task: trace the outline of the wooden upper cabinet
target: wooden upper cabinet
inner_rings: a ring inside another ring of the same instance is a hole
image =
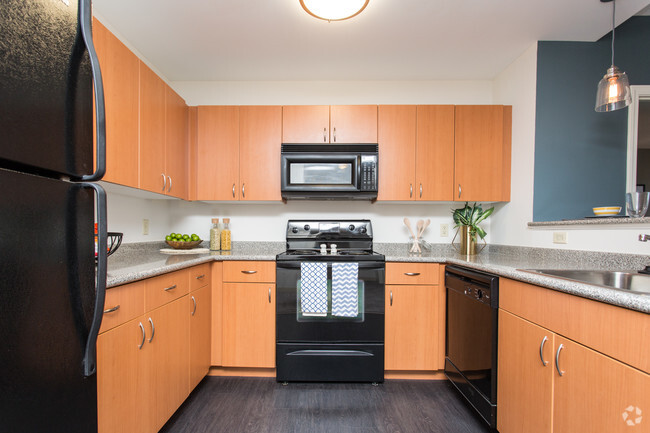
[[[336,105],[330,107],[330,143],[377,143],[378,109],[376,105]]]
[[[377,105],[359,105],[357,106],[283,106],[283,126],[282,143],[377,143]]]
[[[146,190],[163,194],[166,192],[167,182],[165,171],[165,110],[166,84],[148,67],[140,61],[140,185],[140,189]]]
[[[507,106],[479,105],[481,106],[455,106],[455,174],[454,201],[510,201],[510,185],[511,129],[512,107]]]
[[[167,177],[167,187],[166,194],[181,198],[188,198],[187,168],[188,142],[188,108],[183,99],[173,90],[169,86],[165,85],[166,92],[165,149],[165,174]]]
[[[96,19],[93,19],[93,37],[102,72],[105,99],[106,133],[106,159],[107,169],[103,180],[136,188],[138,187],[139,159],[138,151],[139,93],[139,74],[140,60]]]
[[[240,111],[239,132],[239,160],[240,200],[255,200],[260,201],[281,200],[280,187],[280,155],[282,135],[282,106],[241,106]]]
[[[415,191],[415,158],[416,136],[416,106],[408,105],[378,106],[379,185],[378,200],[413,200]]]
[[[415,172],[416,176],[415,185],[415,196],[417,200],[434,201],[452,201],[453,197],[454,169],[454,155],[455,139],[454,124],[455,110],[453,105],[422,105],[417,107],[417,135],[415,155]]]
[[[197,145],[195,165],[196,169],[196,200],[239,200],[239,182],[239,106],[199,106],[197,113]]]
[[[329,127],[330,107],[326,105],[324,106],[286,106],[282,107],[282,143],[325,143],[329,142]]]

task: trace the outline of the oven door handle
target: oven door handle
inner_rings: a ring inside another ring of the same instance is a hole
[[[330,349],[326,350],[318,350],[313,349],[309,350],[300,350],[287,353],[288,356],[342,356],[361,357],[374,356],[374,354],[365,351],[353,350],[334,350]]]
[[[385,269],[385,262],[355,262],[359,264],[359,269],[378,269],[382,270]],[[276,268],[283,269],[295,269],[300,270],[301,266],[301,261],[290,261],[286,262],[276,262]],[[329,266],[334,262],[325,261]],[[309,260],[305,260],[305,262],[309,262]],[[350,260],[353,262],[355,260]]]

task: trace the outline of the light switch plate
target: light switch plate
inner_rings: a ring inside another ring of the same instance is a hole
[[[553,243],[560,244],[567,244],[567,232],[553,232]]]
[[[142,222],[142,234],[144,235],[148,235],[149,233],[149,219],[143,219]]]

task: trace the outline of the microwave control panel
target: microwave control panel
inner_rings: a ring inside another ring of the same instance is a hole
[[[377,155],[361,155],[361,173],[360,190],[367,191],[377,191]]]

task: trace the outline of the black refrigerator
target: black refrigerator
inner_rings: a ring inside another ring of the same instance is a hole
[[[90,0],[0,0],[0,432],[92,432],[97,430],[96,340],[101,321],[106,281],[106,198],[102,187],[94,183],[103,176],[105,164],[105,132],[101,75],[92,43]],[[98,244],[95,248],[94,222],[98,223]],[[93,122],[96,126],[96,140],[93,144]]]

